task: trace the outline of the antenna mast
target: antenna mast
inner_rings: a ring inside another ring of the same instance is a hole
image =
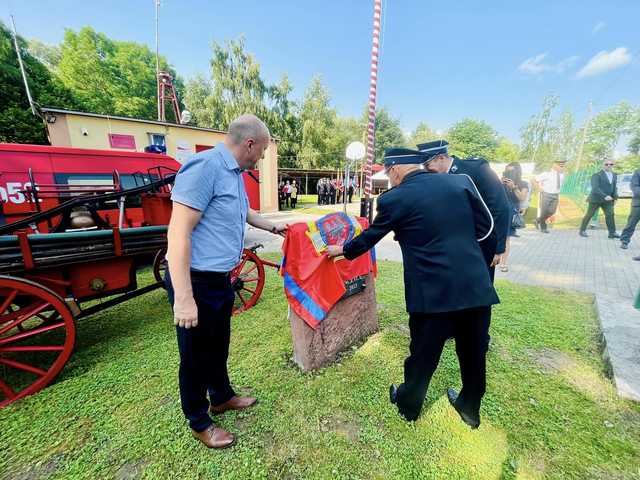
[[[156,51],[156,69],[157,91],[157,108],[158,120],[161,120],[162,115],[161,110],[162,106],[160,96],[160,82],[159,49],[159,14],[160,0],[155,0],[156,7],[155,10],[156,15],[155,16],[156,21],[155,24]]]
[[[31,94],[28,83],[23,63],[19,46],[17,38],[17,34],[13,15],[10,15],[12,26],[14,43],[19,65],[21,72],[27,95],[29,104],[32,112],[34,116],[38,116]]]

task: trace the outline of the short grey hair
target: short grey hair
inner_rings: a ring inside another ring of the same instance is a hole
[[[264,140],[268,141],[270,138],[270,133],[268,128],[263,121],[253,114],[246,114],[238,117],[230,123],[228,130],[228,134],[233,144],[238,145],[248,139],[260,140]]]

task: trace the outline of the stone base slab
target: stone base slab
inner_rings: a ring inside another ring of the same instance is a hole
[[[304,371],[314,370],[327,366],[335,361],[339,353],[360,342],[379,329],[376,304],[375,285],[374,275],[370,273],[367,278],[365,290],[340,301],[330,310],[327,316],[314,331],[311,327],[291,309],[289,309],[289,318],[291,326],[294,351],[294,362]]]

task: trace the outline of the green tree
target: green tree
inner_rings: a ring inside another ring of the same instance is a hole
[[[499,162],[508,163],[514,162],[518,160],[520,156],[520,149],[518,145],[512,142],[503,136],[499,141],[495,151],[495,160]]]
[[[453,125],[449,130],[447,135],[450,146],[450,152],[453,154],[463,158],[471,156],[480,156],[492,161],[496,156],[496,149],[498,145],[498,137],[496,132],[490,125],[485,122],[467,118],[460,121]]]
[[[40,118],[33,115],[30,109],[19,67],[17,56],[14,47],[12,35],[5,25],[0,22],[0,142],[47,144],[47,139],[45,126]],[[35,101],[41,104],[66,108],[79,108],[81,105],[53,74],[41,63],[29,53],[26,42],[22,38],[18,38],[19,45],[32,95]]]
[[[337,116],[335,111],[330,105],[330,96],[323,84],[320,77],[314,77],[305,93],[300,112],[300,120],[302,136],[301,148],[299,154],[301,168],[310,168],[337,167],[341,162],[343,157],[341,151],[331,151],[331,147],[335,147],[330,140],[336,126]]]
[[[386,148],[406,146],[407,140],[401,128],[399,119],[392,117],[388,110],[384,107],[377,110],[376,114],[375,153],[375,163],[382,163],[384,158],[384,151]],[[366,107],[362,118],[365,125],[368,123],[368,110]]]
[[[613,154],[614,149],[623,135],[633,134],[635,118],[636,113],[631,105],[626,102],[620,102],[595,116],[591,122],[586,139],[584,150],[586,157],[590,159],[592,163],[596,163]]]
[[[147,46],[131,42],[115,41],[89,27],[84,27],[77,33],[71,30],[66,30],[64,40],[61,46],[61,56],[57,72],[65,86],[71,90],[91,112],[151,119],[157,119],[155,55]],[[184,85],[162,55],[160,61],[160,68],[171,73],[174,79],[174,86],[180,98]],[[176,121],[173,110],[168,108],[165,116],[171,121]]]
[[[46,66],[49,70],[56,71],[61,59],[61,50],[59,46],[45,43],[35,38],[28,41],[28,52]]]
[[[408,148],[416,148],[417,144],[424,143],[442,138],[441,136],[438,136],[436,132],[425,122],[420,122],[416,127],[414,131],[410,135],[407,144]]]
[[[259,65],[253,56],[245,51],[244,38],[228,41],[224,46],[214,42],[211,63],[210,79],[200,75],[191,79],[186,86],[184,100],[185,106],[193,114],[193,120],[198,126],[222,129],[227,129],[230,122],[241,114],[252,113],[263,119],[279,142],[279,165],[284,166],[295,166],[296,157],[302,141],[300,120],[297,113],[298,107],[289,97],[293,87],[285,75],[278,84],[268,85],[262,78]]]
[[[554,135],[553,112],[559,103],[559,98],[554,95],[550,95],[544,98],[542,109],[540,113],[531,117],[529,121],[520,129],[521,137],[521,141],[520,160],[528,162],[535,162],[537,171],[542,171],[553,162],[553,154],[552,139]]]

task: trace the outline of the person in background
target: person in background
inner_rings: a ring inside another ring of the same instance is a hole
[[[512,216],[509,226],[508,234],[505,251],[500,264],[500,270],[503,272],[508,272],[508,258],[510,251],[510,237],[517,236],[516,231],[516,225],[514,221],[517,217],[521,215],[521,208],[522,202],[526,201],[529,193],[529,188],[527,183],[522,180],[522,169],[519,162],[513,162],[506,165],[502,178],[502,182],[511,208]]]
[[[281,180],[278,187],[278,196],[279,206],[279,210],[282,210],[284,205],[284,182]]]
[[[537,229],[544,233],[548,233],[547,220],[556,213],[559,201],[559,196],[564,180],[564,170],[567,162],[563,160],[559,160],[554,163],[550,171],[544,172],[538,175],[534,179],[534,185],[538,188],[540,193],[539,200],[539,214],[534,223]]]
[[[617,239],[621,237],[616,233],[614,210],[615,201],[618,199],[617,188],[617,176],[613,170],[615,162],[610,159],[604,161],[602,170],[592,175],[591,180],[591,191],[588,200],[588,207],[580,227],[579,235],[582,237],[588,237],[586,232],[587,226],[597,210],[601,208],[603,210],[608,231],[608,239]]]
[[[231,315],[235,296],[230,273],[241,261],[246,223],[274,234],[284,234],[287,225],[277,225],[262,217],[250,208],[241,172],[255,167],[269,145],[270,135],[267,126],[254,115],[242,115],[231,122],[225,139],[214,148],[197,153],[189,158],[177,173],[171,195],[173,206],[167,234],[167,256],[168,268],[165,273],[165,286],[173,312],[179,355],[179,383],[181,407],[195,438],[210,448],[223,448],[231,446],[236,440],[231,433],[214,425],[209,414],[218,415],[230,410],[242,410],[255,405],[256,398],[237,395],[231,385],[227,369],[231,324]]]
[[[316,184],[317,202],[318,206],[323,204],[323,180],[321,177]]]
[[[628,249],[628,246],[635,231],[637,223],[640,221],[640,169],[636,169],[632,176],[630,185],[632,194],[631,210],[625,227],[621,235],[621,249]],[[634,257],[634,260],[640,260],[640,257]]]
[[[290,182],[291,181],[287,180],[283,189],[283,190],[285,197],[285,204],[288,209],[290,207],[291,191],[291,187]]]
[[[348,203],[352,203],[352,196],[353,198],[355,179],[353,178],[349,181],[348,190]]]
[[[290,196],[291,202],[291,208],[295,209],[296,208],[298,192],[298,188],[295,180],[293,180],[290,190],[291,190]]]
[[[336,194],[337,192],[336,183],[335,179],[331,179],[329,183],[329,198],[330,204],[336,204]]]

